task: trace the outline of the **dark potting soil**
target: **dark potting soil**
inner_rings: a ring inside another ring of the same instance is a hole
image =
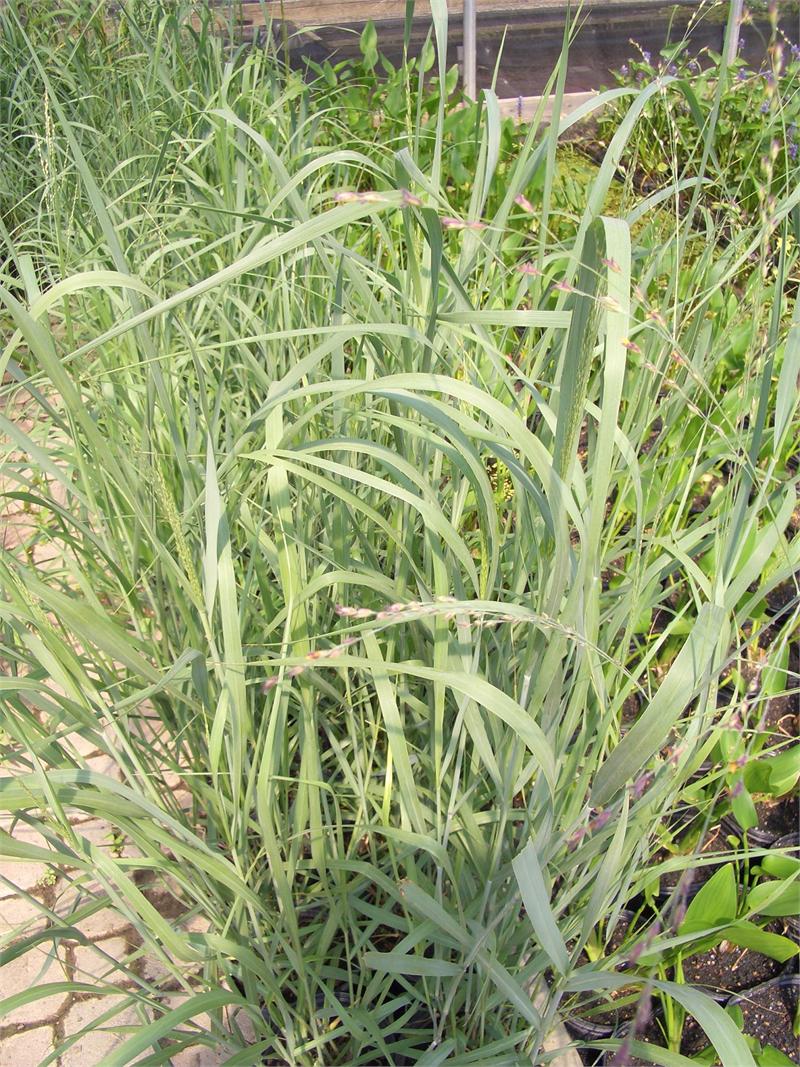
[[[764,846],[797,830],[798,824],[798,799],[794,796],[787,796],[776,800],[759,801],[754,804],[758,822],[757,827],[748,832],[748,837],[754,845]],[[740,837],[742,832],[732,815],[723,817],[723,829]]]
[[[779,838],[796,830],[798,825],[798,799],[793,796],[775,801],[757,803],[755,807],[759,820],[759,828]]]
[[[800,1042],[793,1032],[793,1027],[798,1008],[798,994],[797,985],[781,984],[781,979],[763,984],[736,998],[736,1004],[741,1009],[744,1020],[743,1032],[755,1038],[763,1045],[769,1044],[783,1052],[795,1063],[800,1062]]]
[[[761,732],[772,735],[775,741],[783,741],[787,738],[797,738],[800,727],[800,719],[798,719],[795,693],[771,698],[758,725]]]
[[[683,976],[686,983],[702,987],[709,990],[734,993],[749,989],[778,975],[784,966],[766,955],[725,942],[710,950],[693,956],[683,961]],[[783,922],[776,921],[765,928],[772,933],[783,934]]]
[[[594,1038],[600,1039],[622,1032],[635,1015],[638,1006],[640,990],[637,986],[609,992],[608,999],[598,997],[590,993],[581,994],[573,1000],[564,1013],[563,1020],[569,1032],[580,1040],[590,1041]]]
[[[681,881],[686,888],[687,899],[691,899],[704,883],[708,881],[717,869],[717,865],[712,863],[695,866],[694,870],[668,872],[660,877],[660,895],[669,896]],[[699,857],[728,852],[730,848],[725,838],[725,833],[719,825],[711,828],[704,838],[703,842],[695,851]],[[653,860],[654,866],[670,858],[666,850],[656,854]]]

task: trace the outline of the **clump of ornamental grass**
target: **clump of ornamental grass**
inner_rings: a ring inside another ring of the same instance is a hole
[[[27,53],[26,69],[3,99],[20,129],[46,98],[49,169],[32,157],[18,175],[21,208],[3,249],[3,500],[27,505],[36,520],[25,544],[0,562],[5,776],[0,781],[0,808],[44,836],[45,850],[1,836],[3,854],[46,862],[58,882],[42,911],[48,922],[8,952],[44,952],[72,941],[84,916],[109,906],[130,920],[157,976],[131,963],[125,990],[98,983],[110,1025],[133,1005],[139,1013],[106,1063],[159,1062],[192,1043],[227,1052],[230,1061],[316,1064],[537,1062],[554,1018],[584,990],[656,987],[698,1018],[727,1067],[751,1062],[731,1019],[697,990],[618,967],[597,942],[636,892],[665,817],[719,736],[719,679],[753,639],[755,605],[797,571],[799,539],[790,537],[797,478],[787,467],[796,442],[797,337],[788,331],[786,284],[797,255],[783,239],[775,278],[763,266],[796,206],[795,192],[721,247],[699,205],[682,214],[677,185],[636,203],[625,218],[600,218],[614,171],[654,90],[615,89],[545,129],[535,121],[497,187],[498,102],[489,91],[474,113],[476,171],[467,203],[449,203],[442,153],[445,100],[440,95],[432,153],[423,171],[410,144],[324,147],[335,117],[267,51],[227,54],[213,34],[191,33],[186,10],[171,13],[146,33],[123,7],[124,42],[70,46],[51,54],[13,2],[3,13],[3,48]],[[567,243],[551,241],[552,186],[558,137],[609,98],[628,103]],[[77,812],[108,821],[117,845],[104,851],[70,821]],[[132,109],[127,143],[101,120],[121,103]],[[434,3],[434,32],[443,82],[446,8]],[[748,324],[746,365],[730,369],[731,338]],[[647,220],[666,205],[677,211],[672,234]],[[733,280],[741,287],[736,305],[713,311]],[[91,749],[111,757],[113,774],[86,763]],[[566,54],[551,83],[560,101]]]

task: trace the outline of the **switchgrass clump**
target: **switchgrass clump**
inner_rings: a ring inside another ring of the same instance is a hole
[[[2,48],[22,72],[2,93],[12,124],[1,194],[12,210],[3,232],[0,298],[4,325],[1,499],[30,509],[28,532],[0,563],[5,777],[0,780],[0,806],[15,825],[38,829],[43,847],[2,835],[2,853],[46,862],[59,881],[24,951],[52,951],[76,938],[83,918],[109,906],[131,921],[141,942],[123,987],[96,985],[126,1029],[108,1064],[159,1063],[193,1043],[224,1052],[230,1064],[537,1063],[558,1012],[571,1013],[587,990],[659,990],[696,1016],[728,1067],[752,1062],[731,1018],[699,992],[656,974],[653,952],[666,951],[680,923],[681,893],[663,905],[663,937],[633,931],[622,956],[604,949],[623,909],[639,892],[667,816],[727,725],[717,706],[721,679],[755,647],[768,592],[796,581],[796,334],[788,327],[796,252],[784,238],[774,278],[762,270],[764,250],[786,233],[800,194],[793,192],[722,246],[701,207],[684,217],[677,184],[632,205],[624,218],[600,218],[616,167],[654,89],[601,94],[583,113],[623,99],[629,106],[568,230],[553,191],[559,136],[582,115],[530,127],[499,181],[500,117],[493,92],[470,111],[474,180],[452,203],[447,189],[444,95],[438,95],[432,145],[343,142],[332,89],[301,84],[270,51],[230,50],[180,7],[143,26],[123,4],[117,30],[78,3],[26,23],[14,2],[2,11]],[[778,658],[798,620],[794,592],[774,625]],[[116,846],[103,849],[75,821],[76,812],[110,826]],[[433,4],[438,79],[444,84],[445,5]],[[0,1002],[1,1012],[47,993],[45,986]],[[731,357],[740,330],[748,330],[744,362]],[[734,786],[720,768],[714,796]],[[127,106],[130,124],[107,121]],[[779,688],[792,685],[779,658]],[[664,209],[677,213],[665,238]]]

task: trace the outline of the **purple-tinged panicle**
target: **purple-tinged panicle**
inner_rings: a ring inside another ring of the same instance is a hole
[[[468,230],[479,231],[488,228],[485,223],[478,221],[465,221],[457,218],[446,216],[442,216],[440,220],[442,227],[446,229],[459,230]]]
[[[401,191],[401,197],[403,205],[409,207],[418,207],[422,206],[422,200],[417,196],[413,194],[407,189],[403,188]]]

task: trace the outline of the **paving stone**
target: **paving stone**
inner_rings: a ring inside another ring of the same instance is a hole
[[[50,1027],[40,1027],[23,1033],[13,1035],[0,1040],[0,1067],[37,1067],[54,1048],[54,1041],[53,1032]]]
[[[160,997],[159,1001],[165,1010],[165,1013],[176,1009],[186,1002],[188,996],[183,993],[172,993]],[[209,1014],[204,1013],[196,1016],[184,1023],[180,1024],[182,1028],[193,1029],[198,1029],[202,1031],[209,1031],[212,1027],[212,1021]]]
[[[19,889],[31,890],[52,875],[47,865],[43,863],[0,857],[0,876],[10,882]],[[17,824],[13,832],[14,839],[43,848],[49,848],[48,842],[42,835],[25,825]],[[9,895],[14,891],[7,888],[0,889],[3,896]]]
[[[96,773],[111,777],[119,781],[122,777],[120,769],[115,759],[105,753],[100,753],[96,755],[90,756],[86,759],[87,768]]]
[[[87,738],[77,732],[73,732],[63,739],[74,752],[84,758],[98,755],[97,741],[93,738]]]
[[[253,1020],[249,1013],[241,1009],[237,1008],[232,1011],[230,1016],[232,1021],[231,1028],[233,1030],[233,1021],[246,1042],[250,1043],[255,1043],[256,1039],[256,1032]]]
[[[116,968],[106,956],[121,962],[129,955],[131,950],[125,938],[114,937],[100,942],[98,948],[80,946],[74,950],[75,981],[84,982],[98,981],[108,984],[119,984],[130,980],[130,976],[125,970]]]
[[[0,970],[0,986],[4,997],[11,996],[43,984],[65,980],[67,976],[63,962],[53,958],[40,948],[36,948],[7,963]],[[37,1023],[42,1022],[56,1015],[66,1002],[67,994],[56,994],[34,1000],[4,1015],[0,1019],[4,1025],[11,1023]]]
[[[228,1053],[219,1052],[200,1046],[194,1046],[184,1049],[170,1057],[171,1067],[219,1067],[228,1057]]]
[[[141,1020],[133,1008],[122,1006],[127,1003],[126,998],[109,996],[76,1002],[64,1017],[63,1024],[65,1037],[73,1036],[92,1024],[113,1007],[119,1006],[120,1012],[80,1037],[60,1058],[60,1067],[88,1067],[101,1063],[110,1052],[121,1044],[131,1035],[121,1031],[123,1027],[139,1024]]]
[[[46,925],[46,920],[37,906],[22,896],[17,895],[0,899],[0,936],[5,934],[10,930],[25,925],[25,929],[20,932],[20,936],[24,933]]]
[[[106,908],[96,912],[87,918],[76,924],[78,929],[88,938],[94,941],[101,941],[107,938],[115,938],[130,929],[129,919],[112,908]]]

